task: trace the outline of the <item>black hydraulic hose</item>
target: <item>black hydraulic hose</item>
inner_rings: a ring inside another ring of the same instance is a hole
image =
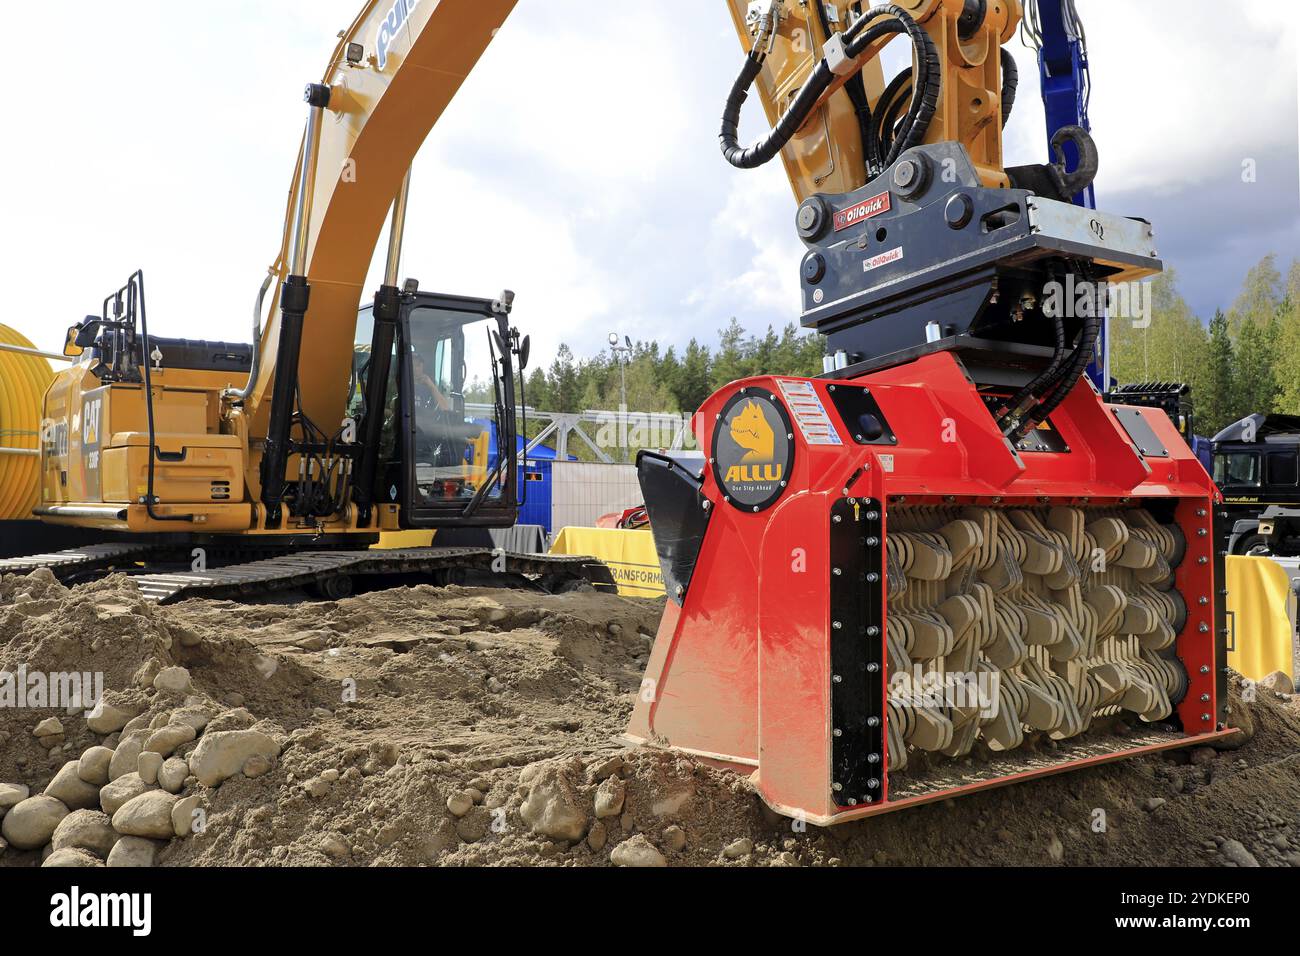
[[[1065,362],[1066,350],[1064,323],[1063,317],[1059,314],[1053,316],[1054,334],[1054,351],[1049,365],[1009,399],[998,417],[1000,421],[1012,416],[1019,417],[1028,407],[1028,403],[1034,400],[1053,384],[1056,376]]]
[[[724,107],[719,140],[724,157],[733,167],[749,169],[763,165],[773,159],[806,121],[813,108],[834,81],[836,77],[823,57],[815,67],[796,97],[767,135],[749,147],[739,145],[740,114],[749,91],[762,69],[765,57],[757,47],[748,54]],[[927,33],[904,11],[891,5],[868,12],[844,34],[846,56],[856,58],[873,42],[888,34],[907,33],[915,48],[918,70],[917,84],[920,94],[913,96],[911,108],[903,122],[900,136],[878,166],[882,168],[891,164],[901,152],[919,143],[923,138],[937,108],[941,75],[936,48]],[[871,22],[887,16],[883,22]]]
[[[1004,128],[1010,117],[1015,103],[1019,80],[1018,67],[1013,56],[1007,48],[1003,47],[1001,51],[1001,66],[1003,74],[1003,81],[1001,93],[1002,107],[1002,121]]]
[[[194,522],[194,514],[159,515],[154,510],[155,464],[157,456],[155,418],[150,369],[150,336],[148,331],[143,272],[139,269],[129,284],[129,295],[136,297],[135,289],[138,285],[138,303],[142,334],[141,355],[142,360],[149,447],[146,493],[146,513],[151,520]]]
[[[724,110],[719,138],[724,157],[733,167],[751,169],[764,165],[776,156],[803,124],[814,106],[833,81],[834,75],[823,58],[814,69],[811,75],[789,107],[766,136],[747,148],[739,146],[739,117],[750,88],[762,69],[763,57],[755,52],[750,52],[729,96]]]

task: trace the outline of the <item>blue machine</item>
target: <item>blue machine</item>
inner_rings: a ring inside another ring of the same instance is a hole
[[[525,460],[527,441],[522,435],[516,435],[517,458],[522,464],[520,472],[521,481],[519,494],[521,502],[517,525],[536,525],[542,527],[548,536],[552,531],[553,476],[552,468],[557,456],[556,450],[544,445],[538,445],[528,452]],[[489,449],[488,468],[494,467],[497,460],[497,441],[496,430],[489,421],[482,419],[474,420],[489,432]],[[569,460],[576,461],[576,457],[569,455]]]
[[[1025,34],[1037,48],[1048,143],[1062,127],[1077,125],[1090,132],[1091,128],[1088,112],[1090,93],[1090,77],[1085,33],[1073,0],[1027,0],[1025,8]],[[1088,369],[1089,377],[1102,393],[1111,388],[1105,374],[1108,343],[1104,323],[1098,342],[1097,357]],[[1095,188],[1091,185],[1074,198],[1075,205],[1096,209]],[[1067,142],[1064,147],[1069,168],[1075,168],[1079,158],[1074,144]]]

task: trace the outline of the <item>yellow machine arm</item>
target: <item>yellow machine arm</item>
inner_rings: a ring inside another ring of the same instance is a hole
[[[305,257],[311,296],[299,362],[300,401],[307,417],[335,428],[344,415],[354,332],[365,280],[388,213],[417,151],[516,4],[514,0],[371,0],[342,36],[321,81],[329,90],[329,102],[320,121],[318,161],[304,176],[305,157],[301,151],[287,203],[285,227],[274,276],[282,283],[292,271],[298,204],[307,197]],[[280,335],[279,286],[278,282],[269,320],[258,342],[254,377],[242,402],[252,433],[265,434]]]
[[[748,157],[742,149],[728,158],[737,165],[757,165],[778,148],[798,202],[816,193],[846,193],[860,187],[880,172],[884,156],[869,156],[865,146],[876,129],[887,129],[910,112],[914,74],[930,69],[937,98],[933,103],[918,97],[917,108],[934,111],[923,136],[914,145],[955,141],[966,147],[985,186],[1007,186],[1002,157],[1002,125],[1015,91],[1014,61],[1001,54],[1001,45],[1012,38],[1023,14],[1020,0],[897,0],[893,6],[872,7],[857,0],[727,0],[733,22],[750,57],[737,87],[734,98],[755,84],[775,135],[762,141]],[[890,10],[902,10],[925,34],[914,38],[914,48],[931,60],[923,64],[914,52],[912,72],[886,84],[878,55],[887,42],[910,39]],[[724,118],[723,141],[736,133]]]

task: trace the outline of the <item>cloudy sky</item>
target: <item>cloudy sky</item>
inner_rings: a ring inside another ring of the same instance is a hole
[[[733,171],[717,154],[717,116],[742,56],[722,2],[694,0],[601,4],[599,18],[580,0],[523,0],[416,161],[404,270],[430,289],[487,297],[507,286],[517,291],[516,318],[533,334],[535,354],[547,360],[562,340],[584,355],[598,350],[611,330],[678,346],[694,335],[710,341],[733,314],[752,331],[797,318],[797,271],[801,248],[792,231],[793,199],[778,163],[756,172]],[[26,3],[9,12],[8,76],[22,79],[7,98],[0,242],[0,280],[9,307],[4,319],[47,348],[135,269],[143,266],[149,281],[151,329],[159,334],[247,341],[253,294],[278,248],[284,199],[301,134],[303,83],[316,79],[360,0],[233,0],[202,7],[152,1],[63,0],[55,29],[47,7]],[[1094,80],[1092,119],[1103,162],[1097,192],[1103,209],[1151,219],[1183,292],[1202,316],[1230,303],[1248,267],[1266,253],[1300,256],[1300,176],[1296,23],[1269,1],[1077,0],[1090,40]],[[1043,161],[1046,151],[1033,55],[1015,40],[1022,92],[1008,135],[1008,164]],[[747,136],[757,135],[762,116],[752,101]]]

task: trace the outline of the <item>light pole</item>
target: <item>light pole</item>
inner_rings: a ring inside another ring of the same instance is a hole
[[[619,336],[617,332],[610,332],[608,338],[612,353],[619,366],[621,387],[620,391],[619,432],[620,445],[625,462],[629,459],[626,438],[626,416],[627,408],[626,385],[626,364],[634,350],[629,336],[623,336],[623,345],[619,345]]]

